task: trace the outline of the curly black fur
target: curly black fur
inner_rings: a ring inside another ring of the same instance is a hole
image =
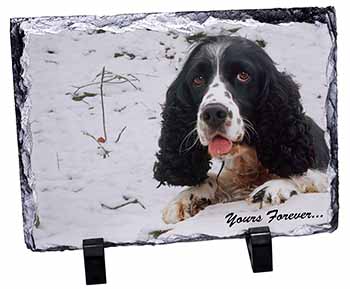
[[[185,138],[195,127],[199,103],[195,103],[191,97],[183,79],[184,75],[180,73],[178,77],[170,87],[167,93],[166,102],[162,114],[163,119],[159,144],[160,149],[156,156],[158,160],[154,166],[154,176],[161,184],[176,185],[182,186],[187,185],[191,186],[202,183],[207,177],[207,173],[210,168],[210,157],[205,147],[201,146],[198,142],[190,149],[189,149],[197,139],[197,131],[193,132],[189,138]]]
[[[256,106],[254,126],[258,134],[255,145],[259,159],[264,166],[272,173],[276,174],[281,177],[288,177],[294,175],[299,175],[305,172],[310,168],[321,169],[327,168],[329,160],[329,155],[328,148],[324,139],[324,133],[311,118],[305,115],[300,100],[299,87],[288,74],[279,72],[274,65],[270,57],[267,54],[262,60],[266,71],[263,88],[259,97],[259,101]]]
[[[297,86],[291,78],[291,77],[274,69],[271,73],[265,90],[261,96],[260,102],[257,107],[255,128],[259,136],[257,140],[256,147],[258,157],[262,164],[272,172],[282,177],[287,177],[292,175],[301,174],[307,171],[315,161],[315,156],[312,136],[310,132],[310,127],[304,113],[300,100],[300,95]]]

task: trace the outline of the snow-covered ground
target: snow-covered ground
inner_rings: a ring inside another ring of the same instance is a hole
[[[174,225],[165,225],[161,218],[161,210],[183,188],[177,187],[157,187],[158,182],[151,176],[160,133],[161,109],[167,89],[178,73],[191,46],[185,37],[189,35],[186,30],[167,29],[165,23],[160,30],[130,29],[122,33],[109,32],[97,33],[90,31],[64,31],[59,33],[29,34],[25,52],[29,57],[28,75],[31,79],[30,97],[32,101],[31,128],[33,137],[32,168],[35,178],[35,189],[38,199],[40,226],[33,231],[36,248],[41,249],[63,245],[81,247],[81,240],[86,238],[101,237],[114,243],[143,241],[164,242],[178,235],[189,236],[204,234],[220,237],[241,234],[247,225],[241,224],[230,227],[226,224],[224,216],[232,211],[242,216],[264,214],[272,208],[260,210],[243,202],[216,205],[207,208],[194,217]],[[305,110],[322,128],[326,127],[324,106],[327,90],[326,70],[331,43],[326,25],[297,23],[286,25],[268,25],[250,21],[246,23],[208,19],[207,23],[192,27],[192,33],[203,31],[208,34],[232,34],[266,42],[266,51],[274,60],[280,70],[289,72],[299,84]],[[282,212],[311,212],[320,217],[301,221],[273,222],[269,225],[275,234],[304,234],[309,232],[305,223],[312,225],[327,224],[331,217],[329,192],[296,196],[277,208]],[[132,73],[139,81],[132,82],[140,89],[136,89],[129,83],[104,85],[104,100],[108,140],[103,146],[111,151],[109,157],[103,158],[93,139],[83,134],[83,130],[97,138],[103,136],[101,102],[98,85],[83,88],[81,92],[98,93],[93,97],[87,97],[82,101],[74,101],[68,93],[74,91],[73,86],[90,83],[103,67],[108,71],[126,76]],[[138,199],[146,209],[137,204],[132,204],[116,210],[111,210],[101,207],[101,203],[113,206],[124,202],[123,195]],[[158,237],[150,232],[172,229]],[[126,125],[119,141],[115,143],[117,136]],[[261,224],[266,224],[267,218]]]

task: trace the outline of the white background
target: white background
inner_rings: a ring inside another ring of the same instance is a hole
[[[350,221],[350,196],[347,191],[350,165],[350,156],[347,148],[350,144],[350,135],[347,125],[350,121],[348,110],[350,93],[347,76],[350,49],[347,23],[349,16],[346,1],[319,1],[307,1],[308,6],[335,6],[337,10],[338,32],[339,143],[340,189],[340,220],[339,229],[331,234],[322,234],[298,238],[273,238],[274,269],[272,273],[255,274],[251,272],[249,260],[244,240],[211,241],[198,243],[186,243],[162,246],[130,247],[119,247],[106,250],[106,262],[108,283],[105,288],[230,288],[308,288],[348,288],[348,280],[349,243]],[[306,5],[306,1],[295,0],[283,5],[278,1],[246,1],[241,3],[236,1],[180,1],[172,2],[151,0],[145,1],[102,1],[91,3],[84,1],[23,1],[17,0],[2,6],[0,18],[0,54],[1,72],[0,123],[1,127],[0,170],[1,181],[0,220],[1,235],[0,248],[0,288],[64,288],[84,288],[85,284],[82,251],[34,253],[25,248],[23,235],[14,105],[13,96],[9,28],[9,17],[32,16],[92,14],[109,15],[120,13],[197,10],[259,8],[286,7],[298,7]]]

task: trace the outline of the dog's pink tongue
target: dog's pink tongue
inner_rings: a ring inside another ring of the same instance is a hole
[[[232,147],[232,142],[227,139],[220,136],[216,136],[209,142],[208,149],[210,155],[214,157],[215,157],[229,153]]]

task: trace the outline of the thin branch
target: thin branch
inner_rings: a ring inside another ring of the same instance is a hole
[[[121,80],[123,81],[105,81],[105,84],[122,84],[128,82],[125,80]]]
[[[122,134],[125,130],[127,127],[128,126],[124,126],[120,132],[119,133],[115,141],[115,143],[118,143]]]
[[[101,77],[100,89],[101,99],[102,114],[103,128],[105,141],[107,141],[107,135],[106,131],[105,116],[104,104],[103,89],[104,75],[105,71],[105,67],[103,67]]]
[[[118,109],[114,109],[114,111],[121,112],[127,108],[127,106],[124,106]]]
[[[83,99],[81,101],[86,104],[90,106],[91,106],[90,103],[89,103]]]
[[[99,72],[94,78],[92,81],[92,82],[99,78],[101,76],[101,72]],[[112,72],[105,70],[105,75],[109,75],[114,74]]]
[[[139,79],[132,75],[130,75],[134,78],[131,80],[121,75],[116,74],[112,76],[108,77],[110,78],[104,78],[103,84],[120,84],[128,82],[129,83],[136,89],[138,90],[140,89],[131,82],[134,81],[139,81]],[[71,87],[75,88],[77,89],[71,94],[74,95],[75,95],[83,88],[95,85],[97,85],[101,84],[101,80],[100,82],[92,82],[84,85],[78,86],[73,86]],[[100,73],[95,77],[94,81],[98,77],[102,75],[102,73]],[[123,81],[118,81],[114,82],[112,81],[116,79],[120,80],[123,79]],[[107,74],[108,73],[106,71],[105,74]],[[110,71],[108,74],[111,74]]]
[[[136,81],[140,81],[134,74],[130,73],[128,73],[128,76],[130,76]]]
[[[119,79],[123,79],[127,82],[131,84],[135,89],[139,90],[140,89],[136,86],[126,77],[119,75],[118,79],[119,77]]]
[[[115,210],[131,204],[139,204],[143,209],[147,209],[146,208],[137,198],[134,198],[130,199],[129,197],[123,196],[123,199],[127,201],[123,203],[112,207],[103,203],[101,203],[101,207],[104,208],[112,210]]]
[[[157,78],[159,78],[159,76],[145,73],[135,73],[133,74],[147,76]]]
[[[58,170],[60,170],[60,164],[59,159],[58,152],[56,152],[57,166]]]
[[[72,95],[76,95],[80,89],[81,90],[83,88],[94,85],[97,85],[101,83],[99,82],[92,82],[94,83],[85,84],[87,85],[77,86],[71,86],[77,89],[72,93]]]

